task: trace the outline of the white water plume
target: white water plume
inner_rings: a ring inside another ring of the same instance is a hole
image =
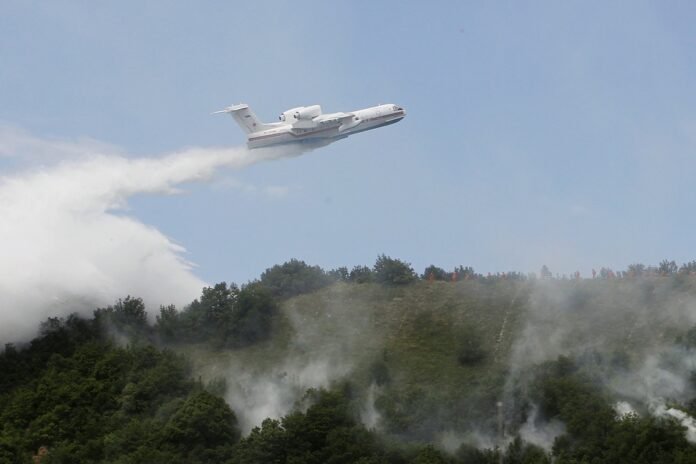
[[[128,198],[136,194],[173,194],[182,183],[208,180],[220,167],[242,168],[254,163],[302,153],[278,149],[256,150],[251,152],[245,148],[192,148],[156,157],[134,159],[118,154],[118,149],[90,140],[65,141],[39,138],[14,130],[0,130],[0,154],[32,160],[37,156],[54,164],[0,177],[0,336],[0,342],[20,341],[32,335],[40,322],[49,316],[65,315],[71,312],[89,312],[99,305],[106,305],[129,294],[141,297],[151,306],[173,303],[179,305],[187,303],[197,296],[205,283],[192,272],[192,264],[183,257],[185,249],[158,230],[124,213]]]

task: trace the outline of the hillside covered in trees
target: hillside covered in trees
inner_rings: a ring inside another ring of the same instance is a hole
[[[419,275],[405,262],[380,255],[374,265],[328,271],[295,260],[269,269],[257,280],[240,286],[223,282],[203,290],[200,297],[184,308],[164,307],[149,316],[142,300],[130,296],[92,314],[45,320],[36,338],[25,344],[6,345],[0,357],[0,463],[55,462],[404,463],[696,463],[696,282],[694,262],[680,266],[666,260],[658,266],[633,265],[623,272],[602,269],[592,278],[556,276],[545,266],[539,276],[508,273],[484,276],[463,265],[450,272],[431,265]]]

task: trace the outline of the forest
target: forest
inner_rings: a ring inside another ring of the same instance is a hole
[[[257,280],[241,285],[222,282],[203,289],[199,298],[184,307],[163,306],[153,315],[138,296],[128,296],[92,313],[47,318],[32,341],[5,345],[0,357],[0,463],[420,463],[696,463],[696,328],[693,311],[696,300],[696,262],[680,265],[666,260],[656,266],[632,265],[624,271],[601,269],[591,277],[554,275],[545,265],[538,275],[513,272],[482,275],[465,265],[449,271],[431,265],[418,275],[407,262],[381,255],[373,265],[327,270],[295,260],[267,269]]]

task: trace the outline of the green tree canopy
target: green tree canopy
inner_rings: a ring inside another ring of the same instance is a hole
[[[276,265],[266,270],[260,277],[260,282],[270,293],[273,297],[282,298],[286,298],[297,295],[311,292],[319,289],[329,284],[334,281],[320,266],[311,266],[302,261],[293,259],[280,265]]]
[[[416,280],[417,277],[410,264],[404,262],[387,256],[383,254],[377,257],[377,259],[373,269],[376,282],[387,285],[402,285],[410,283]]]

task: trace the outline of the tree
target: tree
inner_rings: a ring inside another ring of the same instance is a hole
[[[683,274],[691,274],[696,273],[696,260],[686,263],[682,264],[679,269],[679,272]]]
[[[373,271],[369,267],[365,266],[355,266],[351,271],[349,275],[349,281],[357,283],[369,283],[374,281],[375,277]]]
[[[174,305],[170,305],[166,306],[160,306],[160,314],[156,316],[155,330],[164,341],[171,341],[175,340],[178,334],[180,324],[177,310]]]
[[[503,457],[503,462],[506,464],[548,464],[551,462],[550,458],[542,448],[528,443],[523,442],[521,438],[518,435],[508,446]]]
[[[422,280],[438,280],[442,281],[445,280],[449,280],[449,274],[445,270],[434,265],[431,265],[426,268],[421,276]]]
[[[545,265],[543,265],[540,271],[540,277],[543,279],[551,279],[553,276],[551,272],[547,266]]]
[[[163,440],[166,445],[186,454],[192,453],[198,448],[213,448],[231,446],[239,440],[240,434],[238,429],[236,416],[222,398],[213,395],[204,390],[200,390],[191,394],[166,424],[163,431]]]
[[[27,348],[6,350],[0,357],[0,372],[5,372],[5,358],[9,355],[15,375],[0,376],[6,389],[0,393],[0,461],[5,462],[3,454],[12,453],[9,462],[24,462],[42,446],[49,446],[46,462],[181,462],[176,455],[161,456],[152,454],[160,441],[162,427],[194,387],[188,365],[182,358],[167,350],[160,350],[144,343],[132,344],[124,348],[116,346],[107,335],[96,330],[97,323],[71,316],[66,319],[53,319],[42,325],[42,333]],[[131,321],[142,321],[140,303],[127,308],[117,307],[96,314],[103,318],[110,317],[131,327]]]
[[[262,423],[260,427],[254,427],[249,435],[240,441],[236,447],[234,452],[235,462],[242,464],[284,464],[287,459],[287,452],[289,445],[287,442],[287,433],[281,424],[279,420],[267,418]]]
[[[466,266],[460,265],[454,269],[454,273],[456,273],[456,280],[464,280],[476,277],[476,274],[472,266]]]
[[[311,266],[302,261],[296,259],[293,259],[281,265],[276,265],[266,270],[260,277],[260,283],[269,290],[272,296],[279,298],[287,298],[301,294],[312,292],[328,285],[334,280],[329,276],[318,266]]]
[[[639,277],[643,275],[646,269],[646,265],[639,263],[633,263],[635,264],[630,264],[627,269],[627,274],[628,272],[629,277]]]
[[[224,281],[211,287],[205,287],[200,298],[195,300],[178,315],[176,334],[178,339],[193,342],[205,341],[217,346],[221,346],[225,343],[230,327],[233,323],[235,306],[239,292],[238,287],[233,283],[228,286]]]
[[[335,280],[340,281],[348,281],[349,279],[349,272],[347,268],[348,267],[343,266],[332,270],[327,273],[328,276]]]
[[[675,261],[670,261],[666,260],[661,261],[658,268],[658,272],[662,275],[670,275],[675,274],[678,270],[678,268]]]
[[[410,283],[416,279],[416,275],[409,263],[406,263],[397,259],[393,259],[383,254],[377,258],[374,268],[375,281],[385,285],[402,285]]]
[[[239,347],[249,345],[267,338],[270,334],[272,327],[272,319],[277,310],[277,306],[269,291],[259,283],[253,283],[244,287],[238,293],[231,320],[225,337],[227,345]]]
[[[124,299],[119,299],[115,305],[104,308],[98,309],[94,312],[95,320],[101,327],[108,329],[114,329],[132,340],[141,338],[147,336],[150,330],[144,303],[142,299],[128,296]]]
[[[297,410],[279,420],[267,419],[236,445],[232,462],[240,464],[270,464],[291,463],[314,464],[351,464],[355,463],[378,464],[389,462],[404,462],[403,460],[389,461],[383,458],[383,446],[378,442],[376,434],[357,423],[350,413],[349,402],[345,391],[308,390],[303,401],[311,403],[305,412]]]
[[[451,461],[443,453],[437,450],[431,445],[427,445],[420,450],[416,456],[411,462],[411,464],[447,464]]]

